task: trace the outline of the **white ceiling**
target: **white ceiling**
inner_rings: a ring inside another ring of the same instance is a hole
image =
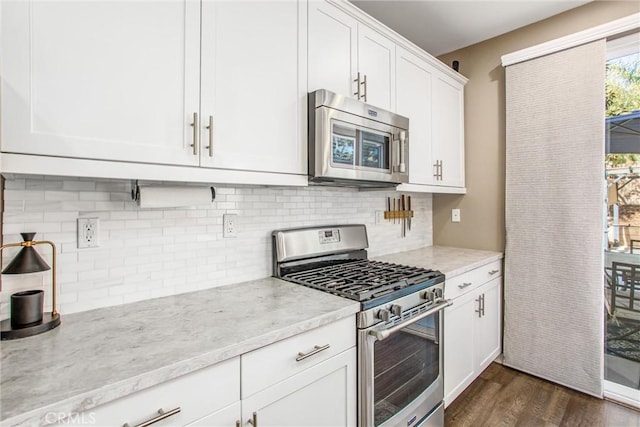
[[[435,56],[450,52],[491,38],[544,19],[589,2],[590,0],[579,1],[569,0],[554,1],[550,0],[509,0],[493,1],[477,0],[473,1],[443,0],[352,0],[352,3],[425,50]]]

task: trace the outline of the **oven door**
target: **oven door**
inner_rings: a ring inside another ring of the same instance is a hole
[[[442,310],[451,304],[450,300],[441,300],[434,303],[428,303],[408,310],[388,322],[376,325],[359,331],[358,341],[359,347],[359,423],[360,427],[381,426],[391,426],[414,427],[420,425],[436,409],[443,399],[442,350]]]

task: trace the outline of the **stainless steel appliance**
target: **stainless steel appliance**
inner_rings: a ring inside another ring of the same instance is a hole
[[[361,310],[355,318],[358,337],[358,423],[360,427],[383,426],[444,426],[443,388],[442,310],[452,302],[443,298],[444,275],[439,271],[375,261],[367,259],[368,240],[365,225],[337,225],[322,227],[312,227],[273,231],[274,275],[279,278],[355,300],[360,302]]]
[[[409,119],[351,98],[336,94],[326,90],[318,90],[309,94],[308,101],[309,126],[308,149],[309,156],[308,169],[311,183],[346,186],[389,187],[408,182],[408,169]]]

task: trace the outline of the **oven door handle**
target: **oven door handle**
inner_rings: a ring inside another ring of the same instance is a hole
[[[452,305],[453,301],[449,299],[440,302],[430,309],[414,317],[407,321],[400,324],[395,325],[389,328],[381,330],[370,330],[368,333],[371,335],[375,336],[378,341],[381,341],[387,338],[391,335],[400,330],[422,319],[440,311],[447,307]]]

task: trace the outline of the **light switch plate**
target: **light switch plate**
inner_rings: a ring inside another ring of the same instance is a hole
[[[460,222],[461,220],[461,216],[460,209],[452,209],[451,216],[451,221],[454,222]]]

